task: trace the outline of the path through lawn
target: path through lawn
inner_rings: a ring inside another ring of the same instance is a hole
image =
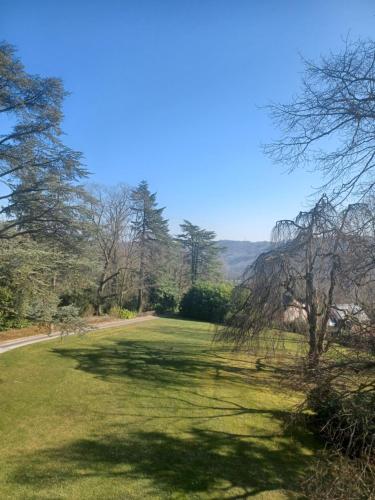
[[[35,345],[4,354],[0,358],[0,499],[89,499],[246,498],[255,497],[272,499],[298,497],[298,481],[312,457],[313,441],[307,433],[294,430],[293,436],[283,431],[283,423],[297,399],[280,388],[279,374],[262,361],[237,355],[211,344],[212,325],[176,320],[159,320],[100,332],[90,335]]]

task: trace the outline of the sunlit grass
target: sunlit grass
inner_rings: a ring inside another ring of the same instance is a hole
[[[154,320],[146,323],[97,332],[86,336],[39,344],[4,354],[0,358],[0,463],[0,498],[97,499],[190,498],[299,498],[299,483],[314,450],[314,441],[306,431],[299,429],[284,430],[283,424],[299,397],[283,389],[280,382],[284,374],[265,358],[234,353],[212,342],[213,328],[207,324],[177,320]]]

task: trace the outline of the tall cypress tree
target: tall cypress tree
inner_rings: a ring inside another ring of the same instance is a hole
[[[145,304],[145,293],[147,290],[147,286],[157,266],[157,255],[159,254],[161,247],[167,243],[169,238],[168,225],[168,221],[163,218],[163,214],[164,208],[158,208],[156,200],[156,193],[151,193],[146,181],[141,181],[137,188],[133,190],[131,195],[132,201],[134,240],[138,248],[139,259],[138,260],[138,294],[137,307],[139,312],[142,312]]]

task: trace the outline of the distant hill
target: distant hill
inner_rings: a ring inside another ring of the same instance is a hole
[[[223,249],[220,253],[223,262],[225,275],[227,279],[236,279],[240,278],[247,267],[254,262],[254,261],[261,253],[270,249],[272,243],[265,241],[256,242],[227,240],[221,240],[217,242]]]

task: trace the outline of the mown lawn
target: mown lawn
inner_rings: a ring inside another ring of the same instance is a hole
[[[298,397],[285,391],[280,384],[281,371],[271,367],[266,360],[235,354],[212,343],[213,327],[207,324],[177,320],[156,320],[148,322],[30,346],[0,356],[0,499],[87,499],[264,498],[271,499],[300,497],[298,484],[314,453],[314,441],[306,431],[296,429],[285,431],[283,425]]]

